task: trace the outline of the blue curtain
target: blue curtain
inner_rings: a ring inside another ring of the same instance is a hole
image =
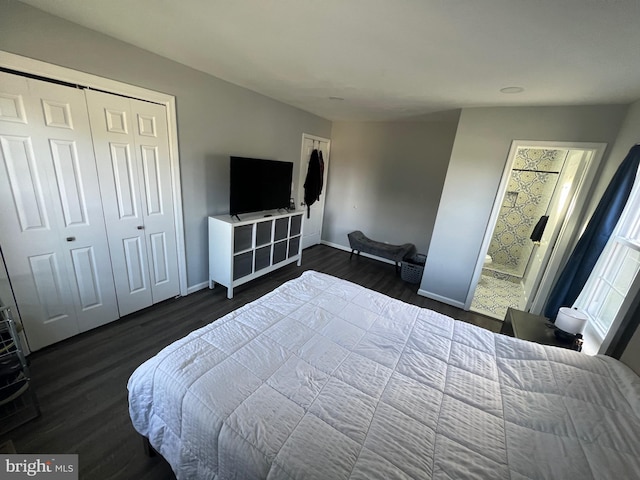
[[[587,226],[550,294],[543,315],[554,320],[560,307],[571,307],[582,290],[588,278],[613,231],[622,213],[631,192],[640,160],[640,144],[633,146],[619,167],[606,190]]]

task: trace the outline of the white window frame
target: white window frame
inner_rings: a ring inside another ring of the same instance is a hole
[[[640,264],[623,260],[628,253],[640,256],[640,170],[636,175],[635,182],[622,214],[619,220],[582,291],[573,306],[585,312],[589,318],[585,334],[585,353],[603,353],[607,349],[617,328],[628,313],[631,303],[640,291]],[[610,322],[602,319],[599,315],[605,307],[603,300],[610,298],[612,293],[619,296],[615,313],[609,312]],[[626,275],[627,281],[620,285],[621,274]]]

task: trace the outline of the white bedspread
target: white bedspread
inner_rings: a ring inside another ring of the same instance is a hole
[[[391,298],[337,278],[314,272],[310,272],[178,341],[139,367],[128,380],[130,413],[135,428],[169,461],[179,479],[468,479],[628,479],[640,477],[640,378],[616,360],[527,342],[497,334]]]

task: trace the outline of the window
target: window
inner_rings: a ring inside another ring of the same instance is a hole
[[[586,342],[596,342],[595,351],[604,340],[612,326],[625,315],[628,307],[625,301],[628,296],[633,297],[638,294],[640,283],[638,276],[640,269],[640,188],[639,175],[636,173],[636,180],[624,210],[607,244],[577,301],[574,306],[588,314],[589,320],[586,335]]]

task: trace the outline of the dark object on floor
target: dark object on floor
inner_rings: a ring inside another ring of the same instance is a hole
[[[404,281],[415,284],[420,283],[422,278],[423,273],[426,262],[426,255],[418,253],[413,254],[415,255],[405,257],[401,264],[401,277]]]
[[[399,272],[400,263],[407,257],[411,257],[416,253],[416,249],[415,245],[411,243],[407,243],[400,245],[393,245],[373,240],[367,237],[360,231],[354,231],[348,234],[349,243],[352,250],[350,258],[355,251],[358,255],[362,252],[394,261],[396,265],[396,273]]]

